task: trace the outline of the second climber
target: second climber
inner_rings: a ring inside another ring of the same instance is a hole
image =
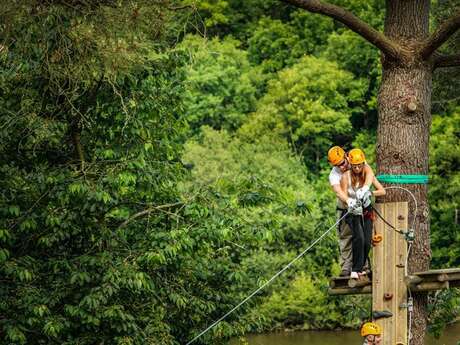
[[[345,219],[352,231],[352,268],[350,277],[354,279],[358,279],[360,275],[366,274],[363,268],[368,258],[368,255],[371,247],[372,225],[371,213],[372,209],[371,202],[371,196],[380,196],[385,195],[385,189],[374,176],[372,169],[366,163],[365,155],[361,149],[352,149],[348,154],[348,160],[352,168],[345,172],[341,178],[340,185],[343,192],[350,198],[357,200],[357,207],[352,208]],[[375,188],[374,192],[369,191],[372,184]]]

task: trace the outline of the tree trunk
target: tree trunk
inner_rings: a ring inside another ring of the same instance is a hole
[[[426,62],[414,54],[397,61],[386,57],[382,58],[383,75],[379,95],[379,116],[377,146],[377,169],[379,174],[428,174],[428,157],[429,135],[431,123],[431,101],[432,61]],[[385,34],[403,47],[411,51],[415,51],[417,42],[422,42],[429,35],[429,0],[388,0],[385,24]],[[410,251],[408,272],[428,270],[431,256],[430,244],[429,213],[427,198],[427,186],[420,184],[411,185],[396,185],[410,190],[415,196],[419,208],[415,216],[415,204],[410,201],[409,224],[415,219],[415,240]],[[414,294],[414,308],[411,329],[412,338],[410,345],[423,345],[426,326],[426,295],[422,293]],[[412,200],[408,193],[400,189],[389,189],[384,202]]]

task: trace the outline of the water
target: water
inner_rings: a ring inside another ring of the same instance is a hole
[[[362,345],[362,339],[357,331],[304,331],[302,332],[285,332],[255,335],[248,335],[246,339],[249,345]],[[426,339],[426,345],[457,345],[457,342],[460,342],[460,323],[457,323],[446,328],[446,329],[440,339],[435,339],[429,336]],[[239,345],[244,343],[237,340],[232,340],[229,345]]]

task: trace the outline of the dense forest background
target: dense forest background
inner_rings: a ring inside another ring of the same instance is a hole
[[[327,149],[334,144],[362,148],[373,166],[377,123],[376,97],[380,80],[379,51],[340,24],[322,16],[301,11],[274,0],[147,1],[19,0],[3,2],[0,11],[0,254],[0,344],[183,344],[234,306],[296,256],[335,221],[335,198],[328,185]],[[339,273],[337,236],[333,232],[296,265],[231,316],[196,342],[204,344],[225,343],[231,336],[283,328],[328,329],[355,327],[370,314],[369,296],[330,297],[327,293],[328,277]],[[430,157],[430,187],[432,267],[460,267],[460,102],[460,68],[449,68],[437,74],[434,81],[433,118]],[[460,315],[460,292],[449,289],[430,296],[430,328],[435,334]],[[383,1],[334,0],[381,31],[385,9]],[[433,26],[451,13],[459,1],[433,1]],[[458,32],[445,47],[446,52],[459,52],[460,38]]]

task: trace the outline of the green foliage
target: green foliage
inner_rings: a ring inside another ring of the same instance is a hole
[[[437,291],[432,297],[428,306],[429,324],[428,331],[437,338],[440,337],[447,324],[457,320],[460,313],[460,292],[456,289],[446,289],[448,290]]]
[[[460,265],[458,243],[460,240],[460,221],[458,218],[458,210],[460,206],[460,199],[459,195],[460,185],[460,176],[459,172],[460,162],[460,154],[456,148],[460,146],[460,109],[458,108],[448,117],[435,116],[433,119],[432,130],[430,141],[430,183],[429,196],[431,212],[431,233],[433,252],[433,265],[438,266],[447,264],[457,268]]]
[[[202,136],[186,144],[183,159],[193,165],[190,181],[182,186],[186,194],[199,192],[214,196],[213,217],[220,215],[221,221],[218,226],[227,245],[221,249],[219,256],[224,255],[225,251],[231,251],[233,277],[237,278],[237,285],[245,291],[237,300],[244,298],[289,262],[330,226],[329,219],[335,213],[330,207],[334,200],[324,184],[311,184],[299,159],[294,156],[283,139],[264,137],[254,144],[236,136],[231,136],[226,132],[203,128]],[[238,325],[245,324],[253,330],[262,330],[286,324],[311,328],[342,324],[352,326],[359,323],[360,312],[352,313],[347,312],[351,299],[330,299],[326,293],[327,277],[338,272],[339,268],[336,262],[338,251],[336,238],[325,238],[320,247],[315,248],[250,302],[240,314]],[[323,317],[309,311],[327,310]]]
[[[433,111],[440,114],[444,113],[448,114],[455,110],[459,103],[458,92],[460,85],[460,67],[456,67],[442,68],[436,69],[433,78],[433,94],[432,99]],[[454,11],[460,7],[460,0],[437,0],[433,1],[430,22],[430,26],[432,31],[440,25],[447,19],[454,15]],[[456,55],[460,50],[460,32],[457,31],[452,37],[438,49],[444,55]]]
[[[321,49],[322,45],[326,42],[327,36],[332,30],[332,21],[322,16],[316,16],[303,11],[296,11],[291,14],[292,19],[289,23],[285,23],[280,20],[275,20],[265,17],[260,20],[256,29],[248,41],[248,53],[251,62],[261,66],[265,72],[275,72],[280,70],[286,66],[290,66],[296,62],[299,58],[307,54],[311,54]]]
[[[366,83],[366,89],[360,102],[363,112],[353,114],[352,121],[354,128],[376,128],[377,120],[377,95],[381,77],[380,54],[372,45],[356,34],[348,30],[341,32],[334,32],[329,36],[327,46],[324,50],[321,55],[324,59],[329,60],[336,61],[340,67],[352,73]]]
[[[250,61],[254,64],[260,64],[265,72],[275,72],[286,66],[292,65],[298,58],[306,53],[306,51],[294,27],[279,20],[274,20],[267,18],[263,18],[257,23],[259,24],[253,34],[248,41],[248,52]]]
[[[259,307],[257,311],[266,317],[273,320],[274,327],[279,328],[293,327],[306,330],[313,329],[334,329],[338,327],[355,327],[359,326],[359,318],[365,318],[369,306],[370,298],[360,297],[332,297],[328,295],[326,287],[329,281],[325,278],[314,280],[305,273],[300,273],[285,289],[275,292]],[[360,308],[348,308],[351,303],[363,306]],[[346,312],[347,309],[353,312]]]
[[[2,187],[0,194],[0,331],[4,344],[184,344],[221,316],[286,265],[333,223],[335,198],[328,185],[325,152],[332,143],[364,148],[369,164],[374,164],[376,93],[380,77],[378,52],[337,22],[272,0],[228,1],[44,1],[24,0],[4,2],[0,14],[0,179]],[[333,232],[259,294],[200,339],[196,344],[224,344],[228,338],[248,332],[290,327],[307,329],[357,326],[368,314],[369,302],[365,297],[332,298],[326,294],[327,277],[338,273],[338,245]],[[434,116],[430,158],[433,266],[459,265],[458,176],[459,116],[455,101],[455,82],[442,89],[442,78],[435,80],[437,108],[442,116]],[[458,316],[458,294],[453,291],[440,294],[430,309],[432,330],[437,335],[445,323]],[[383,24],[383,1],[336,0],[340,4],[380,30]],[[433,25],[452,10],[454,1],[434,2]],[[453,40],[443,47],[445,54],[457,51]],[[207,39],[194,35],[197,30],[209,35]]]
[[[376,170],[376,156],[375,158],[376,150],[376,141],[377,143],[376,133],[369,131],[362,131],[357,133],[353,141],[352,146],[348,149],[354,148],[358,148],[362,149],[365,154],[367,164],[368,164],[372,167],[375,172]]]
[[[240,126],[247,114],[255,109],[257,75],[251,68],[248,61],[246,52],[238,48],[238,42],[229,38],[221,42],[216,38],[209,41],[200,37],[189,35],[181,42],[180,49],[186,50],[191,57],[190,63],[185,68],[187,88],[184,97],[184,104],[186,111],[186,116],[193,133],[197,132],[202,125],[207,125],[217,129],[235,130]]]
[[[359,107],[355,107],[357,101],[361,98],[364,91],[363,84],[360,80],[355,80],[351,74],[339,69],[336,64],[318,58],[306,56],[293,66],[278,73],[277,78],[269,82],[267,94],[260,100],[256,112],[241,129],[241,134],[248,138],[256,138],[270,133],[287,139],[304,157],[308,167],[314,169],[317,162],[337,138],[350,133],[351,125],[349,120],[353,113],[360,111]]]
[[[257,28],[257,23],[260,18],[268,15],[273,19],[287,18],[292,9],[281,2],[277,0],[234,0],[230,1],[220,0],[188,0],[187,2],[193,3],[198,10],[198,14],[204,23],[206,30],[214,36],[231,35],[245,41],[255,28]]]
[[[186,208],[175,188],[184,173],[179,160],[179,144],[185,126],[180,116],[183,110],[180,100],[183,90],[181,69],[183,55],[156,48],[167,47],[166,30],[169,3],[133,2],[76,2],[72,4],[24,1],[5,4],[7,13],[15,13],[3,21],[2,42],[8,42],[8,49],[0,64],[0,123],[0,151],[3,158],[0,168],[1,197],[0,202],[0,273],[2,284],[0,295],[1,333],[8,344],[182,344],[194,330],[191,310],[212,310],[214,304],[204,297],[217,295],[211,282],[196,291],[192,287],[199,286],[205,273],[213,271],[212,263],[205,259],[213,254],[214,231],[203,233],[193,226],[195,214],[189,211],[190,207],[201,208],[191,200]]]

